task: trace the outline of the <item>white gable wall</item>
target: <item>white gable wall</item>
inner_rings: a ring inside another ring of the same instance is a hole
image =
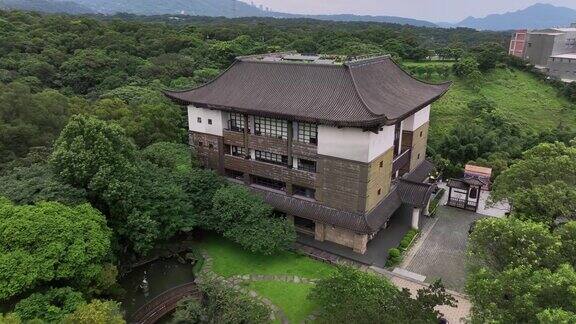
[[[385,152],[393,146],[394,134],[394,126],[384,126],[382,131],[377,134],[357,128],[340,128],[322,125],[318,126],[318,154],[362,162],[370,162]]]
[[[407,118],[402,122],[403,130],[409,131],[413,131],[417,129],[429,121],[430,111],[430,105],[426,107],[417,112],[413,115]]]
[[[223,131],[226,127],[227,123],[227,113],[221,111],[208,109],[204,108],[198,108],[191,105],[188,108],[188,118],[189,130],[191,131],[219,136],[223,136]],[[208,123],[209,119],[213,122],[211,125]],[[200,118],[202,122],[198,122],[198,118]]]

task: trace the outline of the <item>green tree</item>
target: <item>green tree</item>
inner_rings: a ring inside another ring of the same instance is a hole
[[[473,89],[477,90],[482,80],[482,74],[479,68],[479,64],[477,60],[472,56],[468,56],[460,60],[453,65],[453,71],[455,75],[461,78]]]
[[[270,311],[264,304],[245,293],[236,290],[215,278],[203,277],[199,284],[199,288],[207,297],[207,303],[204,310],[209,323],[269,323]]]
[[[574,212],[576,209],[576,187],[567,184],[561,181],[556,181],[549,184],[541,185],[537,185],[529,189],[522,189],[516,192],[512,197],[514,204],[514,215],[522,219],[532,220],[551,225],[558,219],[564,217],[575,218]]]
[[[576,323],[576,313],[570,312],[565,311],[560,309],[547,309],[537,315],[537,318],[540,324],[571,324]]]
[[[78,306],[73,313],[68,315],[64,320],[63,323],[68,324],[122,324],[126,323],[122,316],[119,303],[112,301],[92,300],[90,303]]]
[[[15,206],[6,199],[0,198],[0,277],[0,300],[21,294],[40,285],[63,281],[80,290],[85,290],[92,285],[97,285],[97,280],[103,270],[103,265],[110,255],[111,249],[111,233],[102,214],[87,204],[71,207],[53,202],[42,202],[32,206]]]
[[[14,312],[23,320],[27,321],[37,319],[50,323],[58,323],[62,321],[64,317],[73,312],[80,306],[86,303],[81,293],[76,291],[71,288],[68,287],[64,288],[59,288],[51,289],[43,293],[35,293],[26,298],[19,301],[14,308]]]
[[[189,147],[184,144],[165,142],[160,142],[151,145],[140,151],[139,154],[141,158],[150,162],[160,167],[183,172],[187,171],[196,166],[196,160],[192,160],[192,153]]]
[[[61,67],[62,79],[64,85],[69,87],[79,94],[86,94],[93,90],[107,78],[113,76],[112,70],[118,61],[103,50],[101,49],[78,49],[67,61],[63,63]]]
[[[495,271],[502,271],[509,267],[514,267],[523,265],[537,267],[554,267],[560,262],[559,252],[561,247],[556,237],[542,224],[514,219],[503,219],[491,218],[478,221],[470,237],[468,248],[470,260],[477,266],[486,267]]]
[[[110,207],[114,207],[118,202],[126,199],[126,195],[130,193],[129,184],[130,178],[134,173],[135,169],[134,164],[136,152],[134,145],[129,141],[123,129],[116,125],[104,122],[91,117],[81,116],[74,116],[63,130],[55,145],[50,161],[56,174],[65,182],[75,187],[85,189],[97,204],[105,203]]]
[[[348,267],[340,267],[336,273],[325,279],[320,280],[310,293],[309,298],[320,307],[319,318],[319,323],[432,323],[437,322],[441,314],[433,308],[439,305],[453,305],[454,299],[446,293],[443,287],[438,283],[433,284],[429,288],[418,291],[417,298],[413,299],[407,290],[399,290],[385,278],[370,274]]]
[[[493,201],[508,200],[515,208],[517,204],[521,213],[548,223],[552,218],[562,215],[568,217],[572,216],[573,206],[573,189],[576,184],[576,147],[569,147],[562,143],[543,143],[525,152],[520,160],[512,165],[495,179],[491,196]],[[551,200],[552,196],[557,199],[556,205]],[[536,216],[540,213],[544,213],[540,217]]]
[[[496,43],[484,43],[479,46],[472,49],[472,51],[478,62],[478,68],[483,72],[487,71],[496,67],[498,63],[502,63],[506,57],[506,53],[504,48],[500,44]]]
[[[565,264],[554,271],[547,269],[536,269],[526,265],[508,269],[501,272],[495,272],[485,269],[471,273],[466,288],[473,304],[472,313],[472,321],[479,323],[538,323],[538,317],[544,319],[546,310],[552,310],[553,314],[547,314],[548,319],[552,315],[559,316],[558,311],[563,313],[568,312],[574,313],[576,309],[575,296],[574,290],[576,281],[576,273],[573,267]]]
[[[0,195],[8,198],[15,203],[21,205],[34,204],[43,201],[54,201],[69,205],[75,205],[87,202],[85,190],[76,188],[62,182],[54,176],[50,168],[47,164],[36,163],[28,167],[22,167],[13,169],[4,176],[0,176],[0,183],[3,183],[0,187]]]
[[[259,252],[265,254],[271,254],[277,251],[288,249],[295,240],[296,236],[293,224],[283,218],[274,217],[272,207],[264,203],[260,197],[254,195],[242,186],[232,185],[233,186],[223,187],[216,192],[213,199],[213,210],[211,215],[213,227],[212,228],[221,233],[226,237],[238,243],[245,248],[253,252]]]
[[[561,252],[564,261],[571,263],[576,268],[576,221],[572,221],[567,223],[556,229],[556,233],[559,237],[559,239],[562,245]]]

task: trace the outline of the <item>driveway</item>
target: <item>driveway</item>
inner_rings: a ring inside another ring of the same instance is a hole
[[[450,207],[440,206],[437,212],[437,217],[425,227],[419,240],[406,257],[401,268],[420,275],[426,276],[426,282],[430,283],[440,278],[446,287],[461,292],[464,290],[466,273],[465,265],[466,249],[470,224],[475,220],[486,217],[482,215]]]

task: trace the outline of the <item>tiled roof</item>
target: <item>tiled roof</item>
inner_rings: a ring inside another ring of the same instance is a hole
[[[405,176],[405,179],[416,182],[423,182],[427,179],[430,174],[434,169],[434,164],[427,160],[425,160],[417,167],[412,172]]]
[[[397,209],[403,204],[421,208],[425,207],[435,186],[429,184],[421,183],[405,179],[400,179],[397,184],[383,201],[369,213],[365,214],[343,211],[322,205],[312,201],[297,198],[259,188],[251,187],[252,190],[263,198],[265,202],[271,205],[276,209],[283,212],[301,217],[347,229],[362,234],[370,234],[378,232],[381,227],[389,220]],[[419,168],[427,169],[428,165],[422,165],[414,171],[422,172]]]
[[[370,126],[395,122],[408,116],[430,104],[442,96],[449,88],[449,83],[434,85],[416,80],[400,68],[388,57],[379,57],[372,59],[350,62],[343,64],[324,64],[260,61],[239,58],[223,73],[213,81],[192,90],[178,92],[172,91],[164,92],[168,97],[180,103],[215,109],[255,114],[272,117],[341,126]]]

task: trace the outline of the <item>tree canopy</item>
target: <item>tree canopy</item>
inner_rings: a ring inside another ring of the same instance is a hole
[[[250,193],[246,188],[236,185],[220,188],[213,197],[213,208],[210,218],[210,227],[230,239],[238,243],[245,248],[253,252],[259,252],[265,254],[271,254],[277,251],[288,249],[295,240],[296,236],[293,224],[286,219],[274,215],[272,207],[264,203],[261,198]]]
[[[97,210],[86,204],[70,207],[54,202],[42,202],[35,205],[16,206],[4,198],[0,198],[0,301],[24,293],[40,285],[64,280],[74,286],[83,289],[95,283],[103,269],[103,264],[110,258],[111,248],[111,232],[103,215]]]
[[[576,222],[568,222],[552,232],[545,224],[511,218],[509,219],[485,219],[478,222],[470,238],[469,247],[469,261],[470,269],[466,289],[473,303],[472,322],[535,323],[543,319],[547,321],[557,318],[574,319],[576,315],[576,301],[574,292],[576,288],[576,278],[574,252],[574,242]]]
[[[355,323],[436,323],[442,315],[433,308],[440,305],[453,305],[454,299],[447,293],[438,281],[428,288],[419,290],[416,299],[412,298],[408,290],[400,290],[385,278],[376,275],[365,273],[349,267],[340,267],[338,271],[329,278],[320,280],[313,289],[309,298],[320,306],[319,323],[342,323],[346,322]]]

